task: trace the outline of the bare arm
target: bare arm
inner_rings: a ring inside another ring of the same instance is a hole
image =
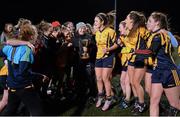
[[[119,47],[121,47],[123,45],[120,39],[118,39],[117,42],[116,42],[110,47],[105,49],[104,52],[104,53],[112,51],[118,48]]]
[[[112,46],[109,48],[107,48],[108,51],[112,51],[118,48],[118,44],[114,43],[113,46]]]
[[[10,39],[6,41],[5,44],[15,46],[22,45],[26,45],[32,49],[34,53],[35,49],[34,45],[27,41],[18,40],[14,39]]]

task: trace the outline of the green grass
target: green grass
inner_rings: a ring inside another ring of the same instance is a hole
[[[131,109],[131,107],[127,109],[121,110],[120,108],[119,110],[118,104],[119,106],[119,101],[115,102],[114,102],[113,106],[108,111],[104,112],[100,109],[102,108],[97,108],[95,107],[95,103],[91,104],[90,105],[86,103],[83,107],[84,108],[77,108],[79,107],[77,106],[73,106],[73,107],[68,109],[62,113],[59,114],[62,116],[69,116],[73,115],[90,116],[132,116]],[[119,75],[118,75],[114,77],[112,81],[113,86],[118,86],[119,82]],[[142,112],[141,116],[149,116],[149,109],[148,109],[143,113]],[[164,102],[162,103],[168,105],[168,103],[165,97],[163,96],[162,95],[162,100],[160,101]],[[147,102],[148,97],[146,93],[145,95],[145,99]],[[77,110],[80,109],[81,109],[81,113],[77,113]],[[119,96],[119,100],[121,95],[120,93],[120,91],[118,95]]]
[[[53,102],[55,105],[51,105],[48,109],[51,109],[51,107],[52,106],[54,111],[56,111],[56,114],[54,115],[69,116],[73,115],[86,116],[132,116],[131,110],[129,109],[120,110],[118,106],[119,102],[118,100],[117,102],[115,102],[113,107],[107,111],[105,112],[102,111],[101,108],[97,108],[95,107],[95,103],[91,104],[87,104],[87,102],[84,103],[86,104],[80,104],[82,103],[77,104],[77,102],[58,102]],[[120,100],[121,94],[119,84],[119,75],[118,75],[114,77],[113,76],[112,83],[116,90],[116,92]],[[177,56],[176,49],[174,53],[173,52],[173,57],[175,60],[178,65],[180,62],[179,56]],[[168,105],[168,104],[167,100],[165,96],[162,96],[161,102],[162,100],[163,104]],[[142,116],[149,116],[149,109],[142,114]],[[3,64],[2,58],[1,57],[0,60],[0,68]],[[146,93],[145,95],[145,99],[147,102],[148,97]],[[0,99],[1,97],[3,95],[0,95]],[[143,82],[142,85],[144,85]],[[46,110],[48,111],[50,110]]]
[[[132,116],[131,110],[130,108],[122,110],[120,110],[118,106],[119,102],[116,102],[114,106],[112,108],[105,112],[101,111],[101,108],[97,108],[96,109],[95,104],[92,104],[87,107],[88,106],[84,106],[83,110],[80,111],[82,112],[77,115],[88,116]],[[65,116],[69,116],[74,115],[75,111],[77,111],[78,107],[76,106],[75,106],[71,108],[66,110],[65,112],[61,113],[60,114],[60,115]],[[175,61],[176,65],[180,64],[180,59],[177,53],[177,48],[174,48],[174,50],[173,55],[172,55]],[[112,83],[114,87],[120,88],[119,85],[119,81],[120,83],[119,78],[120,76],[119,75],[115,76],[112,80]],[[169,105],[166,97],[163,95],[161,98],[161,103],[165,105],[166,108],[168,108],[168,104]],[[143,113],[142,112],[142,116],[149,116],[149,109]],[[148,96],[145,92],[145,101],[147,101],[148,100]],[[117,94],[119,97],[119,99],[121,95],[119,91],[119,94]],[[144,84],[142,80],[142,84],[144,87]]]
[[[118,105],[115,106],[109,110],[105,112],[101,111],[101,108],[97,108],[96,109],[95,104],[91,105],[89,108],[85,108],[81,115],[84,116],[132,116],[132,112],[131,114],[130,109],[128,109],[120,110],[118,107]],[[66,111],[67,112],[62,113],[63,116],[68,116],[73,115],[74,111],[78,108],[75,107],[71,109]],[[149,112],[147,111],[142,114],[143,116],[148,115]]]
[[[126,109],[122,110],[119,109],[118,104],[119,106],[119,101],[114,102],[112,108],[105,112],[102,111],[101,108],[97,108],[95,107],[95,103],[89,103],[85,100],[86,101],[83,101],[84,97],[83,96],[81,100],[75,100],[71,101],[67,100],[63,101],[55,100],[47,100],[49,101],[45,104],[46,112],[48,113],[47,115],[53,116],[51,115],[69,116],[132,116],[131,109],[131,108]],[[117,87],[115,88],[120,88],[118,87],[119,81],[119,75],[118,75],[114,77],[112,81],[113,86]],[[165,97],[163,95],[162,100],[163,104],[169,105]],[[141,116],[149,116],[149,110],[148,110],[141,114]],[[148,97],[146,93],[145,95],[145,99],[147,102]],[[117,92],[117,94],[119,97],[120,100],[121,95],[119,90],[119,95]],[[1,94],[0,96],[2,96]]]

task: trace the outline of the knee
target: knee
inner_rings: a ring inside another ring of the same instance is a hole
[[[125,81],[125,85],[130,85],[130,83],[129,79],[125,79],[124,83]]]
[[[8,98],[4,98],[0,101],[5,105],[7,105],[8,101]]]
[[[140,84],[138,84],[140,83],[135,80],[132,80],[134,81],[130,84],[136,88],[138,88]]]
[[[134,87],[134,83],[132,79],[130,82],[130,85]]]
[[[97,82],[102,82],[102,77],[96,77]]]
[[[175,108],[180,109],[180,101],[178,102],[174,102],[176,101],[172,102],[168,102],[171,104],[169,105]]]
[[[150,97],[150,91],[151,93],[150,88],[146,87],[145,88],[146,94],[147,92]]]
[[[158,108],[159,104],[159,101],[160,103],[159,99],[158,99],[155,97],[151,97],[150,100],[150,106],[154,106],[153,107],[157,106]]]
[[[120,79],[120,84],[123,85],[125,85],[125,82],[123,78]]]
[[[110,78],[106,77],[103,77],[102,79],[104,83],[110,82]]]

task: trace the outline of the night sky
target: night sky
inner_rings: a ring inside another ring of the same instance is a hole
[[[15,24],[20,17],[27,18],[31,20],[34,24],[38,23],[43,19],[50,22],[54,20],[58,20],[62,23],[69,20],[69,21],[73,21],[75,23],[80,22],[78,21],[88,22],[92,24],[94,20],[94,17],[97,13],[102,12],[107,12],[113,10],[115,7],[115,0],[45,0],[4,0],[0,7],[0,28],[2,29],[5,22],[11,22]],[[135,10],[144,12],[146,16],[149,16],[151,12],[156,11],[160,11],[165,13],[168,14],[168,18],[170,18],[169,23],[170,21],[170,26],[173,32],[177,33],[180,32],[180,17],[179,19],[180,13],[177,12],[180,11],[180,6],[176,6],[178,5],[177,0],[123,0],[117,0],[117,22],[124,20],[126,16],[130,11]]]

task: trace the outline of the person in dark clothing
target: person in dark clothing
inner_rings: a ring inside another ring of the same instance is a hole
[[[44,115],[43,110],[40,99],[38,95],[38,94],[34,88],[33,81],[33,77],[34,75],[31,69],[32,64],[34,60],[33,53],[31,49],[27,46],[25,45],[17,46],[5,45],[0,51],[0,56],[2,57],[6,57],[8,61],[8,68],[7,85],[9,94],[8,97],[8,103],[6,108],[3,112],[2,115],[14,115],[16,112],[21,101],[25,105],[30,113],[31,116],[36,115]],[[19,39],[21,40],[33,42],[36,37],[36,30],[32,25],[28,24],[21,26],[19,34]]]
[[[94,68],[96,53],[97,49],[96,46],[95,39],[92,38],[92,35],[87,34],[86,29],[86,24],[82,22],[79,22],[76,26],[76,30],[75,39],[73,40],[73,44],[75,51],[75,58],[74,56],[75,62],[73,63],[76,63],[75,66],[74,66],[77,71],[74,72],[77,74],[73,75],[76,77],[76,88],[79,96],[84,95],[84,93],[88,93],[89,96],[95,97],[97,89],[96,90],[95,75]],[[82,58],[84,52],[84,48],[88,49],[87,50],[88,55],[89,53],[89,58],[85,59]],[[86,47],[82,47],[84,46],[83,43],[84,40],[86,40],[88,41]]]
[[[60,23],[57,21],[55,21],[51,23],[53,28],[53,29],[52,33],[48,35],[48,45],[47,43],[49,50],[48,48],[49,52],[49,55],[47,55],[50,59],[48,60],[52,60],[48,63],[46,60],[47,63],[45,64],[50,64],[51,68],[50,73],[51,71],[51,81],[48,86],[47,93],[49,95],[54,96],[55,94],[56,92],[57,94],[57,90],[54,89],[58,88],[56,86],[58,79],[60,73],[59,72],[57,68],[56,59],[57,61],[57,54],[60,49],[61,46],[63,42],[62,36],[61,27]]]
[[[47,76],[51,79],[53,79],[54,69],[54,63],[55,65],[54,56],[55,58],[54,53],[53,47],[52,47],[54,42],[52,38],[51,37],[53,31],[53,27],[52,24],[45,21],[41,21],[39,25],[37,26],[38,30],[38,37],[35,47],[36,48],[35,61],[32,67],[33,71],[43,74]],[[41,92],[42,96],[45,97],[47,96],[48,84],[49,83],[45,83],[42,85]]]
[[[53,79],[53,84],[55,84],[57,88],[56,94],[58,95],[55,95],[59,98],[60,96],[60,98],[64,98],[64,91],[69,82],[70,78],[71,69],[73,58],[73,50],[72,41],[72,37],[71,33],[67,27],[63,26],[61,28],[62,35],[61,33],[61,38],[62,42],[57,49],[55,53],[55,71],[56,69],[55,79]],[[67,76],[65,80],[65,75]]]
[[[52,71],[51,73],[52,63],[53,62],[52,59],[51,53],[52,51],[50,45],[51,40],[50,39],[50,35],[52,34],[53,30],[53,28],[51,24],[47,22],[43,21],[42,20],[38,26],[38,31],[39,35],[38,40],[39,41],[41,48],[40,46],[39,50],[36,55],[38,55],[35,57],[39,57],[39,61],[35,61],[35,62],[39,62],[39,66],[33,67],[34,69],[36,68],[35,72],[36,70],[38,73],[42,73],[48,76],[48,77],[52,77]],[[36,66],[36,63],[35,64]]]

